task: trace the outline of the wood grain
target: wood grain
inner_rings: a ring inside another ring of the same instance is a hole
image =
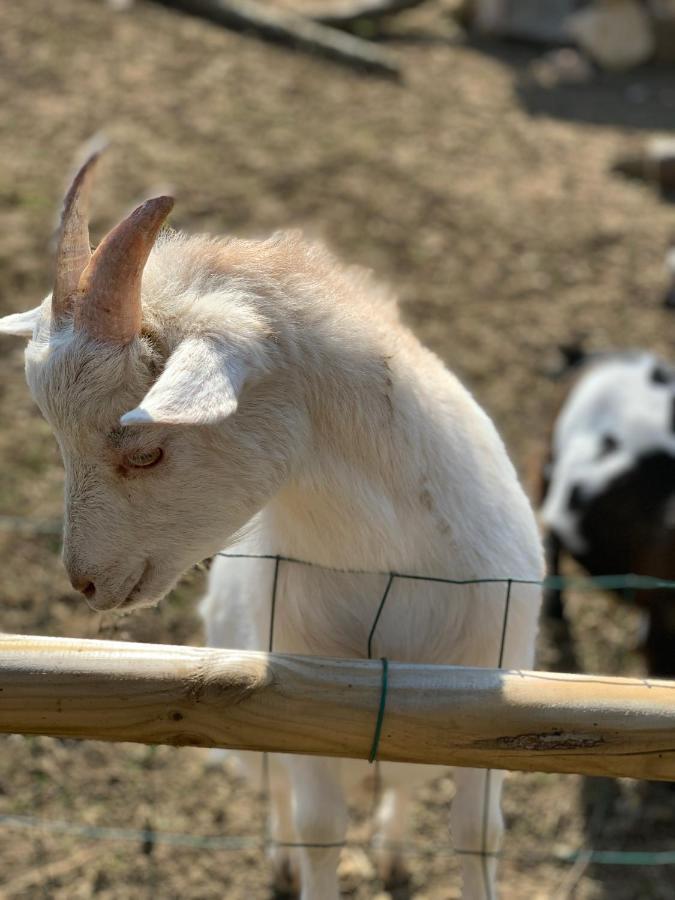
[[[365,758],[370,752],[381,692],[382,668],[380,661],[348,660],[133,643],[4,635],[0,637],[0,731],[98,740],[217,747]],[[675,682],[424,665],[390,662],[388,691],[378,758],[384,760],[667,780],[675,781]]]

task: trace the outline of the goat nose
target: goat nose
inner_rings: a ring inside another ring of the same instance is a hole
[[[74,589],[84,594],[87,599],[90,599],[94,597],[96,590],[95,585],[87,576],[73,576],[71,579],[71,583]]]

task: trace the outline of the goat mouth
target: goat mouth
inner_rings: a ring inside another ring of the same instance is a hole
[[[146,606],[149,602],[147,598],[143,597],[142,592],[142,586],[150,568],[150,564],[147,560],[140,575],[140,576],[125,598],[115,607],[114,611],[129,611],[137,607]]]
[[[96,598],[86,598],[86,601],[92,611],[100,613],[126,611],[144,602],[138,595],[139,589],[147,574],[149,567],[149,562],[146,561],[143,565],[140,575],[135,573],[127,579],[122,586],[123,599],[112,605],[97,606]],[[127,585],[131,585],[131,590],[123,590]]]

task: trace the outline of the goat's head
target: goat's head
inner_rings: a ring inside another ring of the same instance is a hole
[[[96,156],[80,169],[66,197],[59,236],[54,292],[37,309],[0,319],[0,332],[27,336],[26,371],[31,394],[55,432],[66,470],[64,561],[72,582],[96,609],[130,608],[158,602],[187,567],[214,553],[261,508],[284,478],[288,459],[286,442],[296,422],[285,433],[276,426],[274,410],[242,402],[264,379],[267,345],[261,322],[246,314],[229,329],[201,312],[181,317],[172,309],[159,316],[146,295],[148,290],[171,295],[171,276],[156,270],[148,289],[142,275],[173,202],[168,196],[148,200],[109,233],[92,255],[88,231],[88,201]]]

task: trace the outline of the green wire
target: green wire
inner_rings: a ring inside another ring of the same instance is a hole
[[[372,763],[375,761],[379,745],[386,703],[388,683],[388,661],[386,657],[381,658],[382,666],[382,683],[380,697],[380,701],[373,740],[368,762]]]
[[[500,577],[469,579],[455,579],[406,573],[342,569],[324,566],[297,558],[266,554],[251,554],[222,552],[215,555],[235,559],[261,559],[280,560],[291,563],[350,574],[386,575],[397,578],[455,585],[491,584],[526,584],[539,585],[545,588],[559,589],[567,587],[583,590],[603,589],[608,590],[633,589],[643,589],[647,590],[662,589],[675,590],[675,580],[664,579],[653,576],[633,574],[612,574],[597,576],[549,576],[542,580]]]

